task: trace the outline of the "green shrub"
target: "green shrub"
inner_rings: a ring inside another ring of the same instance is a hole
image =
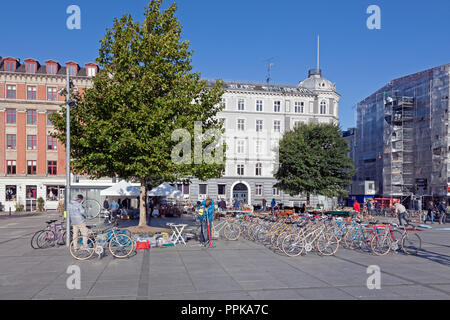
[[[16,212],[23,212],[24,210],[24,205],[20,203],[17,203],[16,206]]]
[[[44,212],[44,207],[45,203],[44,199],[41,197],[40,196],[37,200],[38,210],[42,212],[43,210]]]

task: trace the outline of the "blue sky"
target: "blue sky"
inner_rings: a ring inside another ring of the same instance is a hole
[[[341,97],[339,114],[342,128],[354,126],[354,105],[367,96],[393,79],[450,62],[450,1],[446,0],[369,0],[323,0],[319,1],[285,0],[274,1],[234,0],[223,1],[211,0],[178,0],[177,16],[183,27],[182,38],[190,41],[190,48],[194,51],[193,60],[194,70],[200,72],[204,78],[243,81],[264,82],[267,74],[267,59],[273,58],[274,65],[271,73],[272,83],[295,85],[307,76],[307,71],[316,66],[316,38],[320,33],[320,66],[323,71],[323,76],[334,82]],[[82,65],[95,60],[98,53],[99,43],[115,18],[129,12],[135,19],[142,21],[144,9],[149,0],[89,0],[47,0],[37,1],[26,0],[18,2],[2,2],[0,26],[2,37],[0,45],[0,56],[11,56],[23,59],[32,58],[42,61],[52,58],[62,63],[72,60]],[[81,7],[81,30],[68,30],[66,26],[67,15],[66,10],[71,3]],[[369,30],[365,24],[370,15],[365,12],[369,5],[378,5],[381,10],[381,30]],[[173,1],[166,0],[164,8]]]

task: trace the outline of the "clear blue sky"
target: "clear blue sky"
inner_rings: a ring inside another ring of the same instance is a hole
[[[296,85],[307,76],[307,70],[316,66],[316,36],[320,33],[320,64],[324,77],[335,83],[341,96],[339,115],[342,128],[354,126],[354,105],[392,79],[450,62],[450,1],[446,0],[341,0],[306,1],[302,0],[257,1],[251,0],[178,0],[177,16],[183,27],[182,38],[191,42],[194,70],[200,72],[204,78],[259,82],[265,82],[267,70],[266,59],[272,58],[275,64],[271,71],[272,83]],[[113,18],[129,13],[136,19],[142,21],[144,9],[149,0],[88,0],[44,0],[40,1],[23,0],[2,3],[0,25],[0,56],[11,56],[23,59],[32,58],[42,61],[52,58],[63,64],[71,59],[82,65],[95,60],[98,53],[99,40],[103,38],[106,29],[112,26]],[[66,25],[66,7],[76,3],[81,9],[81,30],[67,30]],[[381,8],[381,30],[370,30],[365,26],[368,15],[365,10],[373,4]],[[174,0],[166,0],[165,8]]]

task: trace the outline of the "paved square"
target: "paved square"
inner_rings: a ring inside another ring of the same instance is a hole
[[[437,230],[440,226],[435,224],[433,229],[421,232],[423,250],[417,257],[390,253],[386,256],[380,257],[367,253],[340,248],[335,257],[321,257],[314,253],[294,258],[274,252],[260,244],[241,239],[234,242],[218,240],[215,248],[203,248],[192,242],[174,247],[139,250],[133,257],[122,260],[107,256],[100,260],[96,258],[86,261],[76,261],[70,255],[66,247],[42,249],[32,249],[30,245],[31,236],[44,226],[44,220],[59,217],[51,212],[32,217],[0,217],[0,299],[179,299],[193,299],[197,300],[218,299],[233,300],[270,299],[279,300],[332,299],[424,299],[449,300],[450,293],[450,231]],[[67,289],[66,282],[70,275],[66,272],[69,265],[79,265],[81,274],[81,289]],[[366,268],[371,265],[378,265],[381,271],[381,289],[368,289],[366,284],[369,275]],[[167,220],[157,219],[151,222],[164,224]]]

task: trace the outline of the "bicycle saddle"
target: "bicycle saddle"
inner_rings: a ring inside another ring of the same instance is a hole
[[[51,224],[57,221],[58,220],[50,220],[45,222],[48,224]]]

